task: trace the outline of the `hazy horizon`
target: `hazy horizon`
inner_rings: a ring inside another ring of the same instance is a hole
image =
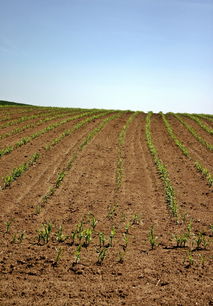
[[[36,1],[30,0],[8,1],[0,0],[0,63],[1,67],[0,86],[0,99],[5,100],[44,106],[117,109],[124,109],[159,112],[170,112],[213,113],[213,17],[213,2],[209,0],[160,0],[89,0],[56,0]]]

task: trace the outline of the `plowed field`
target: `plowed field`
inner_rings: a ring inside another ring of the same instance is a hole
[[[212,116],[197,116],[202,124],[183,114],[146,114],[142,112],[45,108],[10,107],[0,107],[0,289],[0,305],[198,305],[213,305],[213,243],[213,201]],[[196,135],[188,129],[189,125]]]

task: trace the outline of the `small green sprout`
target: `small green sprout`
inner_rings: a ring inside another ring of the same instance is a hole
[[[158,244],[156,243],[157,237],[156,235],[155,237],[154,230],[154,226],[152,225],[149,231],[148,235],[148,239],[150,243],[151,247],[151,249],[155,249],[153,248]]]
[[[39,244],[42,240],[44,243],[48,243],[52,229],[52,224],[50,223],[46,223],[42,224],[43,227],[39,230],[37,230],[38,234],[37,239],[38,237],[38,242]]]
[[[125,251],[128,245],[128,236],[125,232],[123,235],[123,238],[124,243],[123,247],[124,251]]]
[[[94,215],[91,215],[91,225],[93,230],[94,230],[96,226],[98,221],[95,219]]]
[[[185,247],[187,242],[189,238],[189,236],[188,232],[186,233],[185,233],[178,235],[173,235],[173,237],[176,242],[176,247],[181,248],[181,247]]]
[[[104,247],[98,252],[99,256],[98,254],[98,259],[97,264],[101,265],[103,262],[106,256],[107,249],[108,248]]]
[[[139,215],[135,214],[135,216],[134,214],[131,220],[131,224],[134,225],[139,225],[140,223],[140,219]]]
[[[35,215],[39,215],[41,211],[41,205],[36,205],[35,210]]]
[[[128,234],[129,234],[129,229],[131,225],[129,222],[125,225],[125,233]]]
[[[9,233],[10,231],[12,221],[7,221],[5,222],[6,228],[6,229],[5,233]]]
[[[63,254],[63,250],[60,246],[59,248],[55,248],[56,252],[56,255],[54,264],[57,265],[58,265],[58,264],[62,257]]]
[[[113,227],[110,234],[110,245],[112,248],[112,243],[114,236],[115,238],[116,231],[114,227]]]
[[[83,233],[83,235],[85,239],[85,246],[88,246],[92,239],[92,229],[85,229]]]
[[[80,243],[77,247],[74,256],[75,254],[75,262],[73,263],[78,264],[80,262],[81,256],[81,247],[82,247]]]
[[[100,232],[99,233],[99,245],[101,249],[102,245],[104,248],[105,241],[105,237],[104,233]]]
[[[124,261],[125,252],[123,251],[124,252],[119,252],[118,255],[118,263],[123,263]]]
[[[61,225],[60,225],[56,233],[56,240],[59,242],[64,242],[68,237],[68,236],[63,234],[63,229]]]

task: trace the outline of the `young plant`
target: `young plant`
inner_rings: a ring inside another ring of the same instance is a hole
[[[79,244],[76,249],[75,253],[74,254],[74,259],[75,259],[74,263],[77,264],[80,262],[81,256],[81,246],[82,248],[81,244]]]
[[[103,248],[99,250],[98,255],[98,259],[97,264],[101,265],[103,262],[106,256],[107,250],[106,246],[105,248],[104,246]]]
[[[10,231],[12,221],[6,221],[5,223],[6,229],[5,233],[9,233]]]
[[[96,226],[98,221],[96,219],[93,214],[92,216],[91,214],[91,225],[93,230],[94,230]]]
[[[123,251],[122,253],[122,251],[118,253],[118,263],[123,263],[124,261],[125,252]]]
[[[152,225],[148,233],[148,239],[151,246],[151,249],[155,249],[154,248],[157,244],[157,236],[155,236],[154,231],[154,226]]]
[[[41,211],[41,205],[36,205],[35,210],[35,215],[39,215]]]
[[[63,229],[61,225],[60,225],[56,233],[56,240],[59,242],[64,242],[68,237],[68,236],[63,234]]]
[[[128,236],[125,232],[123,235],[124,246],[123,244],[123,249],[125,252],[128,245]]]
[[[54,265],[58,265],[58,264],[62,257],[63,253],[63,249],[60,247],[59,248],[55,248],[56,252],[55,260]]]
[[[189,238],[189,234],[187,233],[182,233],[184,234],[174,235],[173,236],[173,237],[176,242],[176,247],[179,248],[185,247],[187,242]]]
[[[90,243],[92,239],[92,229],[85,229],[83,233],[84,239],[85,237],[85,241],[84,245],[87,247]]]
[[[125,234],[129,234],[129,229],[131,225],[129,222],[125,225]]]
[[[131,224],[134,225],[139,225],[140,223],[140,216],[136,214],[134,215],[133,216],[131,220]]]
[[[104,247],[105,241],[105,237],[104,233],[100,232],[99,233],[99,244],[100,248],[103,247]]]
[[[38,232],[38,237],[37,235],[38,241],[39,244],[42,240],[44,243],[48,243],[52,229],[52,224],[50,223],[44,223],[43,225],[42,223],[42,228],[36,232]]]
[[[110,238],[110,244],[111,248],[113,244],[112,242],[115,236],[116,232],[115,228],[114,227],[111,229]]]

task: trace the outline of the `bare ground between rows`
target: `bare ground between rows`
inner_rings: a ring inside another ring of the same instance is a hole
[[[35,152],[42,153],[40,154],[45,153],[44,148],[45,145],[50,142],[55,138],[57,137],[67,129],[70,129],[76,124],[82,120],[83,120],[90,116],[85,117],[65,123],[58,127],[34,139],[30,142],[16,149],[10,153],[5,155],[0,158],[0,162],[1,176],[2,177],[11,173],[12,169],[28,161],[32,154],[37,153]],[[98,119],[98,121],[102,119]]]
[[[194,219],[198,228],[207,229],[213,223],[212,212],[212,188],[208,186],[207,182],[196,170],[192,162],[186,157],[183,154],[177,147],[169,136],[160,116],[157,115],[152,118],[151,124],[153,139],[153,141],[158,151],[160,157],[167,167],[173,186],[175,190],[178,203],[183,214],[186,213]]]
[[[172,116],[168,116],[167,118],[172,127],[174,132],[178,138],[186,147],[189,151],[194,161],[198,161],[202,163],[203,166],[208,168],[210,172],[213,172],[213,165],[212,161],[213,153],[211,152],[194,138],[192,134],[175,118]]]
[[[27,305],[52,305],[53,301],[55,305],[110,305],[114,304],[123,305],[207,305],[213,303],[211,290],[212,280],[212,267],[209,260],[210,250],[197,252],[193,255],[196,260],[192,267],[182,263],[189,249],[164,248],[172,246],[172,242],[167,240],[171,232],[176,226],[169,217],[164,201],[162,185],[155,170],[144,139],[144,122],[140,125],[140,119],[145,120],[138,116],[132,124],[128,133],[125,149],[125,174],[122,187],[119,193],[115,193],[114,187],[117,151],[116,142],[119,130],[124,125],[124,118],[109,123],[82,152],[61,187],[56,194],[46,205],[41,215],[36,218],[37,223],[47,220],[52,220],[58,225],[63,224],[66,233],[70,233],[73,226],[89,210],[93,212],[98,220],[97,231],[101,230],[107,234],[112,225],[116,226],[117,232],[113,248],[109,249],[104,263],[100,266],[96,264],[97,256],[95,249],[97,245],[97,236],[94,240],[93,247],[83,248],[81,261],[73,270],[72,266],[74,247],[65,243],[59,243],[54,240],[44,246],[35,244],[26,238],[21,244],[11,244],[12,233],[2,237],[3,227],[1,231],[2,249],[0,256],[1,290],[0,299],[1,305]],[[118,263],[118,253],[122,248],[122,236],[125,224],[134,213],[140,214],[142,211],[140,223],[132,226],[129,233],[129,242],[123,263]],[[159,242],[165,241],[152,251],[146,238],[148,227],[154,223]],[[59,265],[53,266],[56,251],[55,247],[65,250]],[[108,218],[109,204],[113,204],[118,201],[117,212],[113,218]],[[205,256],[206,261],[203,267],[199,255]],[[31,210],[27,209],[22,215],[31,216]],[[123,207],[125,216],[121,216]],[[33,192],[29,199],[34,197]],[[29,227],[34,228],[26,221]],[[158,128],[162,128],[160,123]]]

